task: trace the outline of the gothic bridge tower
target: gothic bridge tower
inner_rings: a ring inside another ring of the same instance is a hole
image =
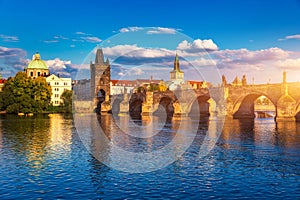
[[[110,64],[108,58],[104,62],[104,57],[102,49],[97,49],[95,61],[94,63],[90,62],[91,80],[91,96],[94,102],[94,105],[97,106],[96,110],[98,113],[101,109],[101,103],[108,99],[109,99],[110,93]]]

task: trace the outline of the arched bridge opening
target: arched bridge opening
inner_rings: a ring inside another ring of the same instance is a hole
[[[97,100],[96,113],[100,113],[101,111],[101,104],[105,101],[105,97],[106,93],[105,90],[101,89],[99,91],[98,89],[97,96]]]
[[[157,109],[154,113],[154,115],[158,116],[165,115],[168,117],[172,117],[174,112],[173,101],[173,99],[169,97],[162,97],[159,102],[158,108]]]
[[[195,99],[191,106],[189,114],[190,117],[199,116],[200,114],[200,117],[209,117],[210,115],[210,105],[209,101],[211,101],[211,99],[210,97],[205,95],[206,96],[200,96]]]
[[[248,94],[239,98],[235,103],[233,109],[233,118],[237,119],[250,118],[274,118],[276,114],[276,107],[272,101],[271,100],[271,99],[264,95],[259,93],[255,93],[251,94]]]

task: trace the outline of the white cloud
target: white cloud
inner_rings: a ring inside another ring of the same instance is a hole
[[[125,73],[123,72],[119,72],[118,75],[121,76],[125,76]]]
[[[102,41],[102,40],[97,37],[91,36],[89,37],[79,37],[82,39],[87,42],[94,43],[98,43]]]
[[[126,28],[122,28],[118,31],[122,33],[129,32],[136,32],[137,31],[145,29],[142,27],[128,27]]]
[[[0,40],[1,38],[3,42],[18,42],[19,40],[20,39],[16,36],[10,36],[2,34],[0,34]]]
[[[152,30],[147,31],[147,34],[175,34],[177,30],[173,28],[156,27],[153,27]]]
[[[203,67],[208,66],[215,66],[217,65],[217,61],[212,59],[200,58],[198,59],[197,59],[190,61],[191,64],[196,67],[199,66],[205,66]]]
[[[65,61],[58,59],[60,58],[56,58],[53,60],[47,60],[45,61],[48,66],[50,70],[63,69],[67,68],[66,67],[66,65],[70,65],[71,63],[71,61]]]
[[[103,48],[104,54],[109,57],[117,57],[122,56],[133,57],[152,58],[159,57],[163,57],[169,55],[175,56],[174,51],[162,48],[155,49],[149,48],[138,47],[137,45],[118,45],[111,47],[107,47]]]
[[[103,48],[104,54],[106,56],[111,58],[115,58],[121,56],[121,55],[125,55],[133,51],[139,50],[143,48],[137,47],[137,45],[117,45],[112,47],[107,47]],[[96,49],[95,50],[96,52]]]
[[[219,60],[219,64],[222,65],[226,65],[230,66],[230,64],[237,64],[244,65],[244,66],[257,64],[268,61],[277,61],[283,59],[285,59],[289,57],[289,53],[288,52],[276,47],[272,48],[253,51],[243,48],[244,49],[233,50],[229,50],[229,49],[213,52],[213,56],[215,57]]]
[[[292,39],[300,39],[300,34],[295,34],[297,35],[293,35],[285,36],[285,38],[281,38],[277,40],[280,41]]]
[[[143,70],[140,68],[132,68],[128,70],[128,74],[131,75],[140,75],[144,74]]]
[[[186,40],[185,40],[178,44],[177,49],[178,50],[188,53],[196,53],[206,51],[214,51],[218,50],[218,46],[210,39],[205,40],[197,39],[191,43]]]
[[[300,70],[300,58],[296,59],[289,59],[277,61],[275,64],[277,66],[284,69],[296,70]]]
[[[12,76],[14,76],[17,71],[22,71],[26,65],[26,51],[22,49],[18,48],[9,48],[1,46],[0,47],[0,67],[1,73],[7,77]]]

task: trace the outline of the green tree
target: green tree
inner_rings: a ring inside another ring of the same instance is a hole
[[[0,102],[1,110],[5,110],[9,113],[20,113],[18,112],[28,113],[32,112],[34,113],[38,113],[46,110],[50,103],[51,99],[51,88],[43,77],[40,77],[33,79],[29,77],[23,72],[18,72],[15,77],[10,77],[4,85],[2,92],[0,94]]]
[[[63,102],[62,107],[63,107],[63,111],[67,113],[72,113],[72,100],[73,92],[70,90],[65,90],[61,96],[61,98]]]

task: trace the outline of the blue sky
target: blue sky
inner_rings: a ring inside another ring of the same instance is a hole
[[[163,1],[153,0],[149,1],[123,0],[109,0],[105,1],[97,0],[78,1],[64,0],[46,0],[42,1],[32,0],[26,1],[0,0],[0,63],[4,76],[9,76],[16,70],[22,69],[23,62],[31,58],[36,51],[40,52],[43,59],[55,64],[52,69],[65,65],[72,69],[78,67],[95,46],[102,41],[106,41],[112,36],[132,27],[152,27],[169,28],[169,30],[175,30],[188,36],[194,40],[210,40],[217,46],[211,59],[215,59],[221,72],[229,76],[229,80],[242,73],[249,73],[253,76],[259,76],[252,71],[270,71],[269,66],[278,66],[277,71],[281,72],[286,64],[285,70],[300,73],[297,68],[298,64],[300,69],[300,0],[275,1],[277,0],[268,1],[254,0],[250,1],[228,0],[193,1],[189,0],[181,1],[177,0],[169,1]],[[294,75],[292,81],[297,81],[296,73],[289,73]],[[267,77],[277,82],[279,77]],[[237,62],[244,64],[240,70]],[[261,82],[266,81],[262,77],[258,77]],[[224,56],[229,56],[230,63]],[[174,44],[174,51],[178,44]],[[140,42],[139,47],[144,46]],[[127,44],[125,39],[123,45]],[[164,48],[168,48],[166,43]],[[189,44],[193,43],[192,39]]]

